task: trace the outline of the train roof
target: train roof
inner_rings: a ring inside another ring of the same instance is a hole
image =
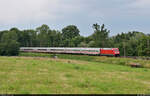
[[[106,50],[119,49],[117,48],[91,48],[77,47],[71,47],[73,48],[69,47],[22,47],[19,49],[69,49],[67,50],[72,49],[76,50],[74,49],[86,50],[100,50],[101,49]]]
[[[84,47],[81,48],[77,47],[79,48],[75,48],[65,47],[22,47],[19,49],[81,49],[81,50],[83,49],[86,50],[84,49],[89,50],[99,50],[101,48],[82,48]]]

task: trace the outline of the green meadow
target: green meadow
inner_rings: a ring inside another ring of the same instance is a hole
[[[0,94],[150,94],[150,71],[149,67],[150,61],[120,58],[91,56],[77,55],[56,55],[59,57],[56,59],[52,58],[52,55],[48,54],[26,53],[22,53],[17,57],[0,57]],[[133,68],[128,65],[131,63],[141,63],[144,68]]]

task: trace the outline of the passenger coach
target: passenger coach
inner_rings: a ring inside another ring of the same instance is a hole
[[[118,48],[66,48],[56,47],[58,48],[54,47],[21,47],[20,50],[22,52],[32,52],[47,53],[51,53],[66,54],[82,54],[91,55],[95,55],[110,56],[120,56],[120,53]]]

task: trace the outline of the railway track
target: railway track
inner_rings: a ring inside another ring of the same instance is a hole
[[[150,57],[145,57],[133,56],[121,56],[118,58],[128,58],[137,59],[146,60],[150,60]]]
[[[115,58],[128,58],[137,59],[146,60],[150,60],[150,57],[145,57],[133,56],[122,56],[118,57]],[[28,51],[30,54],[30,52],[33,53],[45,53],[50,54],[48,53],[55,54],[55,53],[56,52],[52,52],[40,51]],[[67,53],[63,53],[59,52],[61,53],[56,53],[57,54],[69,54]],[[20,51],[23,52],[27,52],[25,51]],[[73,54],[76,55],[78,54]],[[92,56],[94,56],[93,54]]]

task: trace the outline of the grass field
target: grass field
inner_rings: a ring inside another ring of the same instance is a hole
[[[23,57],[0,57],[0,94],[6,94],[4,93],[11,94],[50,94],[48,93],[55,94],[64,94],[62,93],[69,94],[85,94],[85,93],[89,94],[93,93],[94,94],[98,93],[101,94],[150,94],[150,69],[148,68],[132,68],[128,66],[123,66],[120,64],[112,64],[104,62],[104,59],[109,59],[106,57],[101,57],[103,61],[99,62],[97,61],[93,61],[98,57],[88,56],[88,59],[82,56],[72,56],[77,59],[79,60],[73,60],[71,56],[69,55],[61,55],[57,56],[60,58],[56,59],[49,58],[50,55],[48,54],[42,57],[26,57],[22,56],[24,55],[32,56],[28,54],[22,53],[21,56]],[[38,54],[31,54],[33,55],[37,55]],[[114,59],[115,61],[115,58],[111,58]],[[61,59],[64,58],[66,59]]]
[[[69,59],[81,61],[80,60],[84,61],[95,62],[103,63],[112,64],[113,64],[129,66],[134,63],[137,63],[142,64],[140,65],[144,68],[150,68],[150,60],[133,59],[129,58],[123,58],[109,57],[110,58],[99,56],[95,56],[79,55],[72,55],[60,54],[56,54],[57,57],[61,59]],[[20,53],[20,56],[33,57],[47,57],[51,58],[54,54],[37,53],[36,53]]]

